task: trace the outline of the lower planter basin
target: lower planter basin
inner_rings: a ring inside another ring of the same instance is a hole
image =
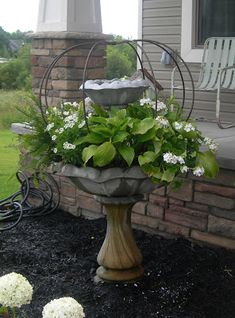
[[[109,197],[123,197],[137,195],[152,192],[156,186],[146,174],[141,170],[139,166],[134,166],[130,168],[119,168],[97,169],[90,167],[85,167],[79,168],[71,164],[63,165],[59,172],[62,175],[70,178],[73,183],[80,189],[91,194]]]

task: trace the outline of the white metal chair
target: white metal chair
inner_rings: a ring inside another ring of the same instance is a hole
[[[196,90],[206,90],[210,91],[217,90],[216,109],[216,118],[219,128],[226,128],[235,127],[235,124],[231,124],[225,125],[221,123],[220,114],[220,97],[221,89],[235,89],[235,37],[213,37],[209,38],[205,41],[202,62],[200,68],[199,80],[195,87]],[[174,90],[178,89],[182,89],[182,86],[175,86],[175,74],[176,68],[174,68],[172,72],[171,83],[171,94],[174,95]]]

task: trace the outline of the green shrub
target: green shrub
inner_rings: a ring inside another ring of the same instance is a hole
[[[30,55],[30,45],[25,45],[20,51],[17,57],[9,61],[10,62],[0,64],[0,89],[24,89],[28,90],[31,89],[31,78]]]
[[[131,76],[136,70],[136,64],[137,58],[134,50],[127,44],[119,44],[117,45],[109,45],[107,48],[107,60],[106,77],[109,79],[117,78],[121,78],[125,76]],[[118,36],[117,36],[113,39],[117,41],[123,41],[122,37]]]

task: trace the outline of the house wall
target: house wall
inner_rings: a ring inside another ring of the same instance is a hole
[[[180,53],[181,47],[181,20],[182,0],[142,0],[142,7],[141,28],[142,38],[145,39],[159,41],[169,45],[174,50]],[[144,48],[148,54],[152,65],[155,71],[156,78],[164,88],[164,94],[169,95],[170,82],[172,66],[160,64],[162,50],[153,46],[154,45],[144,44]],[[195,105],[192,117],[196,118],[200,117],[215,120],[215,108],[216,92],[196,92],[196,98]],[[222,118],[226,121],[235,120],[235,109],[234,105],[235,93],[234,91],[229,91],[221,93],[221,100]],[[193,76],[195,83],[198,81],[199,69],[200,64],[192,63],[189,66]],[[186,96],[186,102],[189,107],[190,104],[192,94],[189,91]],[[186,86],[190,87],[189,82],[189,78],[186,78]],[[147,69],[148,67],[146,61],[144,64]],[[175,94],[180,98],[181,94]]]
[[[235,171],[231,170],[221,169],[219,175],[216,180],[211,180],[190,176],[185,180],[182,186],[179,190],[175,191],[168,187],[162,187],[145,196],[145,200],[139,202],[134,205],[132,211],[132,225],[145,231],[167,237],[173,237],[180,236],[195,242],[218,246],[231,249],[235,249],[235,189],[234,185],[235,175]],[[77,189],[68,178],[62,177],[54,175],[60,189],[61,199],[60,208],[77,216],[82,215],[89,218],[98,218],[106,216],[104,207],[94,199],[93,195],[89,194]]]

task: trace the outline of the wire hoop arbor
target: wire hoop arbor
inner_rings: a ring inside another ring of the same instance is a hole
[[[186,93],[185,84],[185,76],[188,75],[190,82],[192,94],[191,101],[188,114],[186,120],[188,120],[192,113],[194,105],[195,94],[195,90],[193,78],[190,70],[188,66],[181,56],[169,46],[165,44],[158,41],[143,39],[138,39],[136,40],[128,40],[118,41],[102,40],[94,42],[95,41],[89,41],[72,46],[66,49],[61,53],[57,55],[48,67],[41,81],[39,91],[39,107],[43,120],[46,122],[45,110],[49,107],[47,95],[48,91],[48,84],[52,71],[58,62],[68,53],[74,50],[82,48],[87,46],[91,46],[86,58],[83,71],[82,82],[82,99],[83,103],[84,117],[88,131],[89,131],[88,120],[87,122],[85,100],[86,96],[85,91],[85,82],[88,78],[87,69],[89,65],[90,59],[95,50],[100,46],[125,44],[131,47],[135,53],[141,68],[143,79],[145,79],[144,68],[141,56],[142,55],[144,59],[146,59],[152,78],[156,81],[155,74],[148,55],[146,51],[143,46],[145,44],[149,44],[159,48],[165,52],[170,56],[174,63],[179,73],[180,79],[182,86],[182,101],[181,105],[183,110],[185,106]],[[156,106],[158,94],[157,89],[155,86],[154,89],[156,100]],[[182,71],[181,66],[185,67],[186,74]],[[43,103],[42,99],[43,95],[46,101]],[[79,84],[78,87],[79,90]]]

